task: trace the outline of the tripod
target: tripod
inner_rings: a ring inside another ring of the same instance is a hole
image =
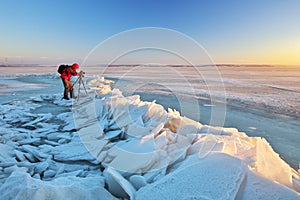
[[[83,80],[83,76],[81,73],[77,79],[73,84],[74,86],[77,82],[78,83],[78,87],[77,100],[79,100],[79,98],[81,86],[83,86],[83,87],[85,91],[86,96],[87,94],[87,93],[84,81]]]

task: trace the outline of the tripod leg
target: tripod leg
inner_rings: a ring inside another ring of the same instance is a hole
[[[79,77],[75,80],[77,81],[74,81],[72,88],[73,91],[75,88],[76,83],[78,82],[80,77]]]
[[[79,77],[78,93],[77,98],[79,100],[80,93],[81,81],[81,77]]]
[[[78,77],[78,78],[74,83],[74,85],[77,81],[78,83],[78,89],[77,100],[79,100],[81,86],[83,86],[84,89],[87,96],[87,91],[83,80],[82,77]]]
[[[80,77],[79,76],[73,84],[73,86],[78,82]]]
[[[82,79],[82,84],[86,94],[87,96],[87,93],[85,85]]]

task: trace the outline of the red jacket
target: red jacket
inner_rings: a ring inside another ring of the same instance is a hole
[[[70,81],[71,76],[78,76],[78,73],[70,67],[66,67],[68,68],[65,68],[61,74],[61,75],[60,77],[69,81]]]

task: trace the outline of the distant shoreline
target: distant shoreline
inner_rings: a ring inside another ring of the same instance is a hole
[[[211,64],[193,65],[173,64],[157,64],[153,65],[149,64],[118,64],[114,65],[98,64],[94,64],[96,65],[91,65],[85,66],[84,64],[84,67],[135,67],[139,66],[158,67],[168,66],[171,67],[207,67],[211,66],[218,67],[300,67],[300,63],[299,65],[295,64],[291,65],[285,64],[277,64],[273,65],[269,64],[217,64],[213,65]],[[0,68],[15,67],[56,67],[60,64],[56,65],[50,64],[51,65],[37,64],[18,64],[6,65],[2,64],[1,63]]]

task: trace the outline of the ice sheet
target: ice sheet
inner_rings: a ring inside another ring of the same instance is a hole
[[[254,187],[257,183],[270,185],[268,194],[277,196],[286,195],[295,199],[300,198],[292,189],[297,189],[299,182],[299,174],[288,166],[272,149],[266,141],[274,135],[279,145],[284,144],[283,151],[290,152],[291,147],[297,150],[297,135],[283,135],[284,131],[290,133],[293,128],[297,131],[298,124],[292,124],[285,118],[289,124],[278,124],[275,128],[272,119],[268,120],[257,113],[249,113],[244,111],[228,110],[229,114],[248,121],[256,121],[255,126],[245,126],[251,131],[261,131],[261,120],[271,133],[280,130],[279,134],[269,135],[265,132],[260,133],[268,139],[252,138],[234,128],[225,129],[202,124],[181,116],[180,112],[170,109],[166,110],[154,102],[143,102],[137,95],[126,97],[118,90],[107,90],[107,87],[94,87],[93,91],[100,90],[104,93],[96,95],[97,101],[78,101],[78,123],[73,122],[71,106],[74,101],[62,101],[60,97],[61,87],[52,87],[61,84],[58,75],[48,75],[22,76],[21,80],[24,84],[30,85],[33,78],[35,84],[40,84],[40,80],[47,82],[49,90],[38,90],[39,94],[32,95],[36,90],[35,85],[24,92],[25,101],[13,101],[1,106],[0,130],[1,142],[0,171],[1,190],[9,197],[7,188],[17,184],[16,174],[22,170],[26,170],[19,174],[31,183],[35,183],[35,179],[41,179],[36,186],[42,190],[52,191],[51,184],[63,180],[87,180],[87,185],[91,183],[95,174],[103,179],[102,170],[114,166],[105,180],[110,185],[118,184],[121,189],[115,192],[112,188],[105,188],[118,197],[142,198],[147,199],[146,193],[134,191],[138,188],[142,191],[151,190],[153,195],[159,194],[160,183],[166,183],[165,187],[175,191],[181,190],[191,191],[191,198],[222,198],[233,199],[237,197],[250,198],[250,191],[257,190],[257,196],[265,195]],[[149,92],[146,83],[142,90],[153,98],[160,96],[166,101],[170,91],[151,86]],[[171,83],[170,88],[186,90],[178,93],[186,97],[191,97],[187,85],[180,86],[180,80],[162,79],[164,86]],[[133,166],[127,162],[132,156],[140,151],[153,154],[142,162]],[[136,80],[123,78],[117,85],[127,88],[136,83],[140,77],[132,77]],[[172,173],[193,184],[182,187],[172,185],[174,181],[180,185],[180,181],[175,181],[177,176],[172,177]],[[120,147],[129,153],[124,161],[113,147]],[[87,115],[85,108],[94,107],[94,103],[101,104],[93,115]],[[215,180],[211,186],[205,181],[200,182],[196,175],[200,173],[202,178]],[[15,187],[16,191],[33,195],[27,187]],[[127,171],[118,169],[118,164],[126,163]],[[224,168],[221,164],[217,164],[220,168],[215,167],[218,162],[232,166]],[[208,190],[192,190],[202,185]],[[192,71],[187,68],[185,72],[193,77]],[[71,192],[67,189],[62,194],[70,196]],[[278,188],[279,193],[273,192],[271,188]],[[282,185],[275,185],[270,180],[276,181]],[[218,183],[222,189],[214,190]],[[209,110],[212,106],[201,104]],[[168,78],[166,74],[157,78]],[[289,162],[299,162],[295,158]],[[102,184],[102,192],[107,193]],[[87,186],[76,185],[81,189]],[[42,182],[49,180],[49,185]],[[51,90],[58,93],[49,94]],[[167,198],[170,194],[163,193]],[[107,132],[109,137],[103,137]],[[105,141],[100,144],[96,141]],[[151,146],[147,145],[150,140]],[[253,115],[253,119],[248,117]]]

